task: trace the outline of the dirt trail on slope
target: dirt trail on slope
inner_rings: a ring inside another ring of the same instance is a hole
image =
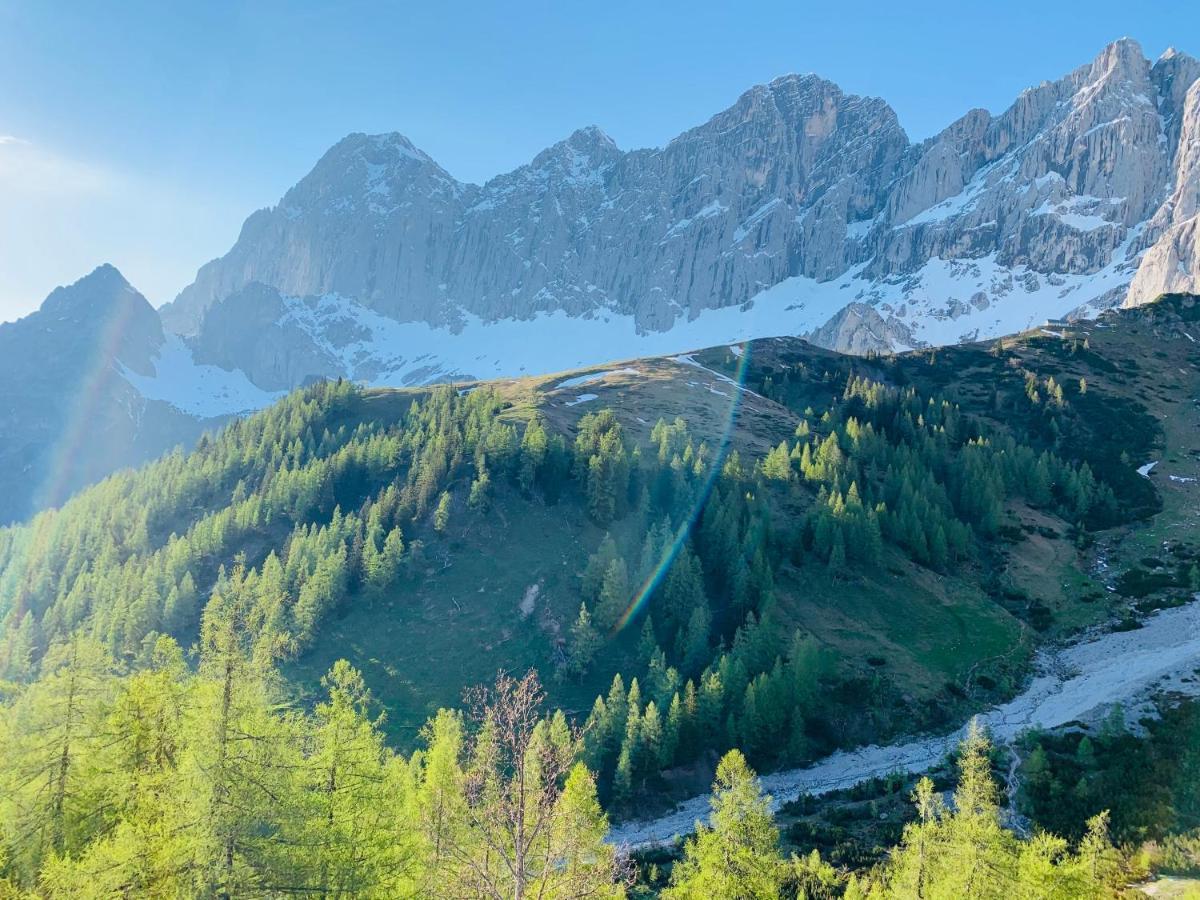
[[[1147,619],[1143,628],[1127,632],[1094,634],[1070,646],[1041,655],[1036,676],[1026,690],[1010,701],[980,714],[978,718],[998,744],[1009,742],[1022,731],[1034,727],[1051,728],[1091,717],[1118,702],[1128,707],[1146,702],[1151,694],[1165,689],[1200,696],[1200,679],[1192,677],[1200,666],[1200,601],[1162,611]],[[808,767],[771,774],[760,779],[777,806],[804,793],[819,795],[898,771],[923,772],[935,767],[964,736],[966,725],[951,734],[883,746],[872,745],[849,751],[839,751]],[[672,812],[653,820],[627,822],[611,830],[609,840],[617,845],[635,848],[668,842],[693,830],[696,820],[708,817],[708,796],[700,796],[680,804]]]

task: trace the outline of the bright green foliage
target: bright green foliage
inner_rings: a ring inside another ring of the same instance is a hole
[[[1077,853],[1071,853],[1066,840],[1042,832],[1023,842],[1001,825],[997,785],[990,772],[989,741],[973,722],[959,752],[959,778],[952,810],[947,810],[928,779],[922,779],[914,795],[919,820],[906,827],[902,844],[892,853],[869,896],[938,900],[972,900],[976,898],[1095,898],[1111,896],[1118,884],[1116,857],[1108,837],[1106,817],[1096,817]]]
[[[711,799],[713,811],[708,824],[698,823],[696,835],[685,844],[683,858],[674,866],[669,887],[661,895],[668,900],[709,900],[716,897],[815,900],[834,898],[917,900],[971,900],[975,898],[1015,898],[1019,900],[1073,900],[1118,897],[1128,875],[1109,838],[1107,813],[1093,817],[1077,847],[1050,833],[1039,832],[1023,840],[1001,826],[997,787],[989,768],[990,744],[973,725],[959,750],[959,778],[951,810],[928,778],[921,779],[914,794],[918,820],[906,827],[902,843],[889,852],[879,867],[851,876],[821,860],[817,852],[784,860],[769,803],[739,751],[731,751],[720,761]]]
[[[785,873],[784,861],[778,847],[779,835],[770,810],[770,798],[763,796],[757,780],[739,751],[729,751],[718,766],[711,800],[712,812],[709,824],[698,823],[696,835],[685,846],[684,857],[672,873],[671,885],[662,895],[669,900],[708,900],[719,897],[735,900],[770,900],[779,897]]]
[[[773,391],[798,417],[764,444],[739,442],[723,458],[680,418],[658,421],[640,447],[612,409],[583,415],[570,445],[559,413],[515,410],[491,387],[392,394],[365,393],[344,382],[316,385],[201,442],[192,455],[174,454],[138,473],[118,475],[26,526],[0,530],[0,677],[24,683],[34,679],[48,648],[81,631],[127,667],[143,666],[148,644],[167,633],[189,646],[198,634],[208,597],[237,593],[254,655],[294,658],[316,646],[324,659],[331,618],[362,624],[369,615],[419,616],[401,595],[429,590],[435,553],[445,573],[469,532],[494,516],[515,524],[561,500],[569,527],[593,534],[576,509],[609,530],[579,578],[579,597],[565,597],[566,625],[583,602],[591,620],[560,654],[547,635],[533,633],[503,649],[523,660],[556,656],[565,676],[632,665],[659,714],[662,735],[656,755],[665,769],[739,745],[757,767],[803,762],[835,743],[830,718],[871,699],[847,698],[840,711],[798,703],[790,649],[805,581],[853,581],[864,568],[903,563],[900,554],[936,570],[948,570],[989,550],[1005,507],[1021,502],[1078,523],[1103,520],[1113,495],[1084,464],[1044,442],[1025,444],[1028,432],[987,427],[939,395],[917,389],[911,380],[864,377],[858,364],[823,374],[788,363],[771,373]],[[608,798],[626,737],[624,726],[602,747],[592,747],[602,797]],[[641,620],[627,624],[645,634],[635,658],[615,627],[637,596]],[[849,687],[858,659],[819,670],[829,688]],[[630,789],[655,789],[660,773],[638,772],[631,744],[628,770]],[[1046,402],[1064,422],[1079,399],[1072,388],[1062,408]],[[575,695],[580,678],[559,679],[555,689]],[[1044,377],[1036,377],[1039,396],[1056,396]],[[389,721],[390,730],[411,729],[417,721]]]
[[[501,403],[487,387],[462,396],[445,386],[409,404],[396,421],[348,424],[366,402],[358,390],[344,381],[298,391],[263,413],[233,423],[214,438],[205,436],[189,456],[178,451],[137,473],[121,473],[82,493],[64,508],[43,513],[26,526],[0,530],[0,677],[31,679],[46,648],[81,629],[122,660],[136,660],[146,637],[168,632],[191,642],[199,626],[203,602],[243,548],[250,548],[241,586],[258,608],[248,623],[274,633],[260,636],[295,653],[310,645],[325,616],[365,588],[376,592],[391,588],[400,580],[406,555],[404,530],[431,521],[438,530],[448,528],[455,482],[471,485],[471,507],[484,508],[496,477],[517,478],[518,436],[512,424],[500,420]],[[556,494],[565,464],[561,436],[544,437],[531,436],[529,458],[530,485]]]
[[[781,441],[779,445],[767,454],[762,463],[762,473],[765,478],[781,481],[790,481],[794,476],[791,463],[790,452],[787,443]]]
[[[97,753],[103,742],[101,729],[107,707],[113,701],[112,664],[101,646],[77,635],[66,642],[52,646],[43,663],[44,677],[4,710],[7,728],[0,734],[8,742],[0,751],[0,802],[5,803],[0,815],[0,828],[4,829],[10,867],[34,873],[47,861],[59,855],[77,853],[85,845],[99,798],[95,792]]]
[[[417,866],[417,836],[397,819],[406,813],[406,794],[393,792],[398,785],[406,785],[408,775],[403,759],[388,759],[378,725],[369,715],[370,698],[360,674],[344,660],[338,660],[322,681],[329,699],[317,705],[300,775],[305,806],[293,820],[300,824],[286,840],[308,850],[297,861],[304,866],[306,883],[317,884],[334,896],[388,893],[399,895],[411,889]]]
[[[0,896],[49,897],[221,897],[310,895],[328,897],[622,897],[615,851],[603,841],[607,826],[590,772],[577,762],[578,738],[561,713],[544,717],[541,690],[532,674],[519,681],[504,679],[475,706],[470,718],[443,710],[423,732],[427,748],[406,760],[386,748],[361,675],[342,660],[321,681],[327,695],[309,715],[286,708],[261,645],[245,638],[246,602],[232,587],[245,582],[238,571],[205,613],[199,671],[189,671],[176,644],[167,637],[154,642],[141,669],[123,674],[98,645],[81,637],[51,648],[45,674],[0,708]]]

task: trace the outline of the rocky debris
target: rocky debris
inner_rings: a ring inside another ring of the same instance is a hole
[[[1200,593],[1192,603],[1153,614],[1139,630],[1089,635],[1077,643],[1042,657],[1038,673],[1026,690],[1013,699],[981,714],[978,719],[996,742],[1006,743],[1028,728],[1055,728],[1070,722],[1102,718],[1118,702],[1142,713],[1149,696],[1163,690],[1194,696],[1200,693],[1200,681],[1194,677],[1200,663]],[[802,793],[823,794],[900,771],[918,773],[934,769],[965,736],[966,726],[953,733],[884,746],[871,746],[835,753],[811,766],[764,776],[761,783],[776,805],[793,800]],[[656,820],[630,822],[614,827],[608,839],[616,845],[636,848],[665,843],[692,831],[696,821],[706,818],[710,809],[707,796],[688,801]]]

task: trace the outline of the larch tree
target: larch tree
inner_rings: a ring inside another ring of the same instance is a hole
[[[779,835],[770,810],[770,798],[763,795],[759,783],[740,752],[733,749],[718,764],[711,800],[712,811],[709,824],[697,823],[696,836],[685,844],[684,856],[672,873],[671,884],[663,894],[664,900],[711,900],[718,897],[734,900],[771,900],[780,896],[786,869],[778,847]]]
[[[65,642],[52,645],[42,662],[42,677],[23,693],[14,708],[7,713],[9,728],[0,734],[5,743],[0,748],[5,763],[0,769],[0,828],[12,863],[28,876],[37,872],[45,858],[76,852],[83,845],[97,815],[91,775],[100,741],[99,727],[104,703],[115,687],[114,666],[103,646],[75,632]]]

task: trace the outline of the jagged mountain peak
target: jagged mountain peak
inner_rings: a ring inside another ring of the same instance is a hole
[[[596,126],[579,129],[514,170],[478,186],[459,184],[402,135],[350,135],[329,151],[276,208],[251,217],[230,254],[205,266],[167,315],[185,334],[198,335],[204,312],[256,280],[291,298],[343,298],[355,320],[370,316],[446,330],[460,344],[462,330],[555,315],[574,322],[600,320],[616,356],[646,335],[662,335],[718,316],[731,336],[748,317],[759,333],[816,332],[851,302],[871,308],[883,324],[856,333],[883,336],[884,347],[917,346],[988,335],[1080,309],[1093,312],[1121,300],[1146,249],[1166,228],[1149,224],[1187,168],[1178,152],[1194,61],[1178,52],[1152,66],[1135,40],[1121,38],[1072,71],[1024,92],[1002,113],[973,108],[934,138],[913,144],[885,99],[851,94],[816,74],[788,74],[748,89],[726,109],[660,147],[623,152]],[[413,378],[443,377],[450,372],[407,349],[397,355]],[[482,375],[506,371],[499,346],[485,363],[455,358],[453,372]],[[447,359],[440,331],[425,344]],[[313,334],[324,334],[325,323],[312,319]],[[333,300],[312,307],[325,317]]]
[[[1093,66],[1098,64],[1108,68],[1112,68],[1129,66],[1136,67],[1147,61],[1140,43],[1134,38],[1127,36],[1123,36],[1105,46],[1097,55],[1093,62]]]
[[[133,289],[118,268],[110,263],[106,262],[100,264],[88,274],[67,286],[60,286],[56,291],[87,287]]]
[[[55,375],[111,365],[114,360],[142,372],[151,371],[153,358],[164,342],[164,333],[157,313],[147,299],[131,285],[113,265],[103,264],[72,284],[58,287],[47,296],[37,311],[19,320],[0,326],[0,374],[49,372]]]
[[[175,444],[193,440],[203,427],[198,420],[168,403],[152,403],[129,380],[154,377],[167,339],[155,309],[112,264],[103,264],[75,282],[52,290],[36,311],[14,322],[0,325],[0,524],[62,502],[71,492],[118,469],[158,455]],[[184,389],[197,396],[209,385],[189,381]]]
[[[1194,75],[1188,79],[1188,73],[1195,73],[1200,65],[1200,60],[1188,54],[1169,48],[1154,63],[1151,69],[1157,79],[1164,80],[1173,79],[1181,76],[1189,81],[1194,80]]]
[[[315,168],[319,168],[326,164],[343,164],[356,158],[378,162],[399,162],[405,160],[411,160],[419,163],[436,165],[432,158],[415,146],[411,140],[399,132],[392,132],[373,134],[355,132],[346,136],[327,151]]]
[[[1151,70],[1151,77],[1157,92],[1159,109],[1164,121],[1170,155],[1174,158],[1177,147],[1182,116],[1188,90],[1200,77],[1200,61],[1186,54],[1170,50],[1155,63]]]
[[[1187,67],[1196,65],[1200,61],[1194,56],[1182,51],[1171,45],[1159,56],[1154,65],[1156,67],[1173,67],[1180,66]]]
[[[502,182],[511,177],[519,179],[527,173],[543,173],[548,169],[571,178],[579,178],[603,169],[623,155],[612,138],[595,125],[575,130],[566,138],[541,151],[529,164],[494,180]]]
[[[597,125],[590,125],[575,130],[563,143],[582,149],[590,149],[596,147],[606,147],[617,148],[615,141]]]
[[[815,114],[841,108],[867,107],[882,114],[886,126],[899,123],[895,113],[883,99],[846,93],[834,82],[811,73],[797,74],[793,73],[780,76],[764,84],[755,85],[741,94],[734,104],[716,115],[706,123],[685,133],[682,137],[714,127],[726,128],[738,122],[750,122],[756,120],[776,120],[791,124],[802,124]]]
[[[331,193],[349,196],[364,193],[378,199],[367,208],[376,212],[385,206],[387,197],[395,191],[406,192],[410,186],[430,179],[455,193],[460,193],[464,187],[429,156],[399,132],[377,134],[354,133],[344,138],[327,151],[304,179],[284,197],[281,205],[287,207],[290,201],[301,199],[311,200],[311,193],[321,198]]]
[[[1079,68],[1065,78],[1048,84],[1053,89],[1061,85],[1069,86],[1073,92],[1070,103],[1076,108],[1093,106],[1099,101],[1111,97],[1124,104],[1141,104],[1152,107],[1151,63],[1144,54],[1139,43],[1131,38],[1122,38],[1109,44],[1088,64]]]
[[[42,304],[41,311],[49,315],[61,317],[67,315],[78,318],[93,318],[110,314],[121,309],[154,315],[153,307],[124,277],[116,267],[105,262],[85,276],[70,285],[60,286],[50,293]]]

